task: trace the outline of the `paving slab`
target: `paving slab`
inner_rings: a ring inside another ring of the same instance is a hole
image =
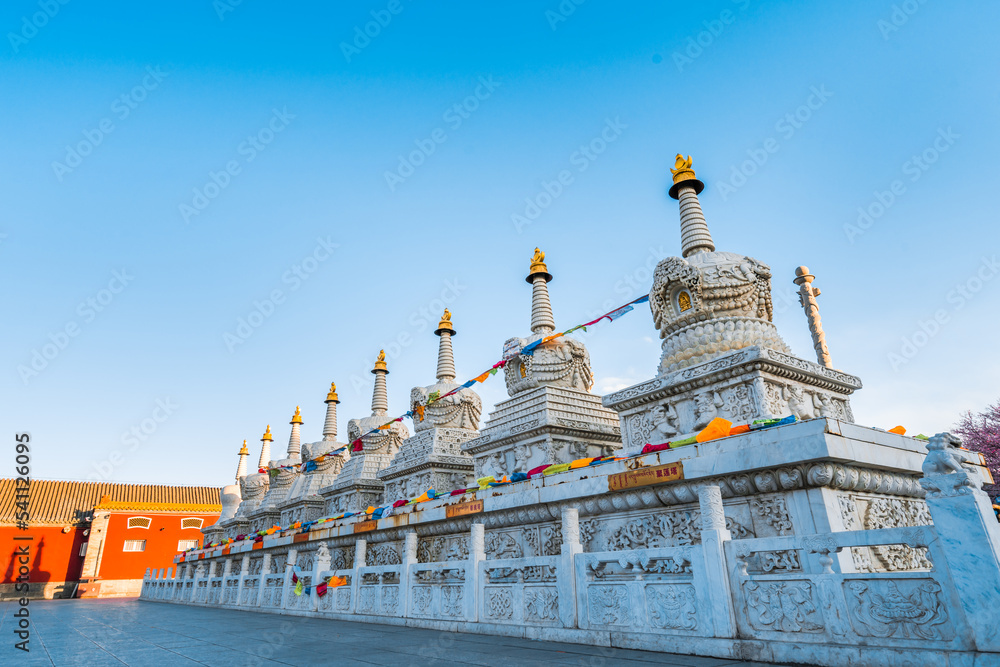
[[[652,664],[685,667],[754,667],[757,663],[543,641],[334,620],[262,614],[245,611],[174,605],[129,599],[90,600],[40,600],[30,602],[30,654],[14,648],[17,603],[0,602],[0,665],[47,666],[85,665],[91,667],[130,665],[160,667],[250,667],[334,665],[340,666],[447,667],[454,665],[481,665],[485,667],[532,667],[544,665],[594,667],[604,666],[647,667]]]

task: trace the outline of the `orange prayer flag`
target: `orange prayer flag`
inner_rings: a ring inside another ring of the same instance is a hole
[[[901,435],[905,435],[906,430],[902,425],[898,425],[893,428],[888,430],[888,432],[897,434]]]
[[[475,381],[482,383],[491,375],[490,371],[488,371],[475,378]]]
[[[745,425],[734,426],[730,428],[729,435],[734,435],[748,432],[751,430],[749,424],[743,424]]]
[[[716,417],[700,432],[695,437],[696,441],[700,443],[728,436],[732,425],[731,421]]]

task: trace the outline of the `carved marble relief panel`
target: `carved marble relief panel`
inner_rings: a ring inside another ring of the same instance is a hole
[[[875,529],[930,525],[932,521],[925,501],[921,499],[912,499],[866,495],[840,494],[838,498],[842,520],[847,530]],[[851,554],[855,569],[860,572],[873,572],[926,570],[932,567],[927,555],[927,549],[922,547],[915,548],[900,544],[869,547],[851,547]]]
[[[680,546],[701,543],[701,515],[698,509],[676,510],[664,510],[637,512],[608,518],[596,517],[580,522],[581,542],[587,552],[615,551],[648,548]],[[734,539],[742,539],[756,536],[749,503],[744,501],[725,505],[726,525]]]

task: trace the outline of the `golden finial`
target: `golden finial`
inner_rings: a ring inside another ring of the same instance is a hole
[[[244,439],[242,447],[238,454],[242,456],[243,455],[249,455],[249,453],[246,439]]]
[[[272,435],[270,431],[270,427],[268,424],[265,432],[261,439],[263,443],[263,441],[273,441],[273,439]]]
[[[330,390],[326,398],[325,402],[327,403],[332,402],[339,403],[339,399],[336,390],[336,386],[335,382],[331,382]]]
[[[440,336],[442,333],[447,332],[453,335],[456,333],[451,322],[451,312],[446,308],[439,322],[438,328],[434,332],[434,334]]]
[[[375,364],[372,372],[379,371],[387,371],[387,367],[385,359],[385,354],[384,350],[380,350],[377,360]]]
[[[545,262],[545,253],[536,247],[531,262],[529,270],[529,274],[525,281],[532,283],[535,276],[538,275],[542,276],[546,282],[551,281],[552,277],[548,272]]]
[[[700,193],[704,188],[704,184],[696,178],[695,173],[692,167],[693,161],[689,154],[686,159],[682,154],[677,154],[675,160],[675,167],[670,169],[673,179],[674,185],[670,188],[669,193],[671,197],[677,199],[677,194],[680,184],[685,183],[693,187],[696,194]]]
[[[299,406],[296,406],[295,414],[293,416],[289,424],[302,424],[303,422]]]

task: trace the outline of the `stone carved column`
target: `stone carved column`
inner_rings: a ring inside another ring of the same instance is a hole
[[[735,613],[732,604],[732,596],[725,551],[725,542],[732,540],[731,532],[726,528],[724,508],[721,495],[721,488],[717,485],[705,485],[698,489],[698,496],[702,525],[702,550],[705,562],[705,570],[700,578],[695,574],[697,584],[706,588],[710,601],[710,609],[706,610],[710,613],[715,636],[719,638],[731,638],[736,636]]]
[[[415,531],[407,531],[404,536],[404,543],[402,552],[400,582],[399,600],[396,614],[404,618],[407,614],[410,596],[411,574],[411,565],[418,563],[417,555],[418,541],[418,537]]]
[[[310,593],[311,601],[311,609],[315,612],[318,608],[320,599],[315,587],[321,583],[321,573],[329,570],[331,563],[331,555],[326,544],[321,542],[317,549],[311,581],[312,581],[312,589]],[[332,594],[329,590],[326,594]]]
[[[256,606],[262,606],[263,599],[266,588],[267,574],[269,573],[271,562],[271,556],[269,553],[265,553],[262,558],[261,573],[258,583],[258,590],[256,602]]]
[[[828,368],[832,368],[832,360],[827,346],[816,299],[821,294],[820,290],[811,284],[815,277],[809,273],[808,267],[801,266],[796,269],[795,284],[799,285],[799,299],[807,318],[818,363]]]
[[[354,613],[357,608],[358,599],[361,585],[361,576],[360,569],[366,566],[367,541],[363,539],[357,539],[355,545],[354,565],[351,580],[351,598],[348,613]]]
[[[927,493],[926,500],[933,522],[933,527],[939,538],[939,548],[944,556],[968,622],[975,636],[976,648],[981,651],[1000,652],[1000,628],[995,615],[1000,606],[1000,527],[992,510],[989,498],[981,489],[982,480],[970,470],[966,469],[954,449],[961,441],[950,433],[939,433],[929,440],[927,457],[923,465],[924,476],[919,482]],[[935,561],[935,568],[942,566]]]
[[[296,563],[297,549],[289,549],[282,588],[282,594],[279,607],[282,609],[287,608],[289,601],[289,596],[293,594],[291,588],[291,576]]]
[[[464,611],[468,621],[473,622],[478,621],[479,599],[484,588],[485,580],[480,580],[480,563],[485,560],[485,531],[484,524],[478,523],[472,523],[470,531],[468,570],[466,576],[466,587]]]
[[[239,578],[237,583],[235,604],[240,607],[243,596],[242,596],[245,580],[249,572],[249,567],[250,553],[244,553],[241,559],[239,569]]]
[[[584,551],[580,540],[579,517],[579,510],[575,507],[564,507],[561,511],[561,530],[563,540],[557,578],[558,603],[560,619],[564,627],[571,628],[577,626],[577,611],[576,604],[577,586],[575,564],[575,557]]]

